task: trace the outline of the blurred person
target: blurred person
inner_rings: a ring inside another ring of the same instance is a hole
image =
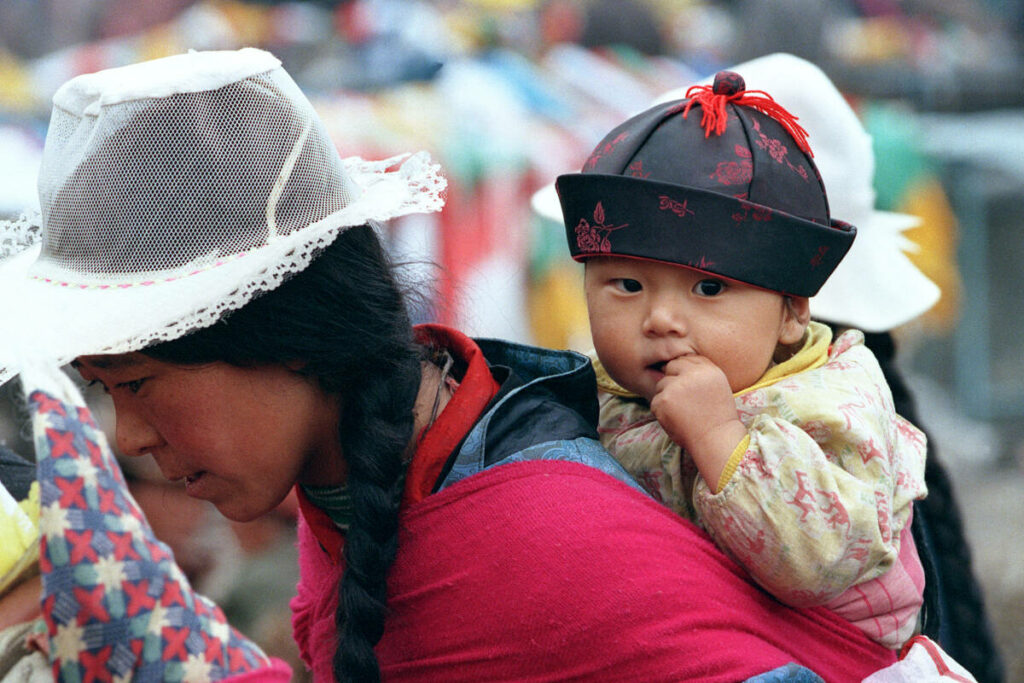
[[[665,36],[657,14],[645,0],[590,0],[584,4],[582,28],[579,37],[579,44],[588,48],[600,48],[629,47],[644,55],[662,55],[665,51]]]
[[[819,0],[773,0],[769,3],[762,0],[739,0],[732,9],[738,34],[733,45],[733,59],[747,60],[757,56],[775,52],[792,54],[815,63],[820,63],[830,56],[827,51],[827,31],[831,14],[836,10],[832,3]]]
[[[574,42],[578,40],[582,30],[583,16],[580,3],[576,0],[544,0],[537,9],[538,19],[538,29],[540,33],[542,43],[546,45]]]

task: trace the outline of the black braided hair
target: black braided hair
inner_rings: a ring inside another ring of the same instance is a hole
[[[378,681],[381,671],[373,649],[383,635],[386,612],[386,578],[397,551],[398,509],[401,497],[402,456],[413,435],[413,405],[420,385],[422,351],[414,340],[405,300],[391,265],[371,225],[348,229],[306,268],[276,289],[256,299],[214,325],[181,338],[145,349],[145,353],[163,361],[190,364],[221,361],[240,366],[281,363],[302,365],[298,372],[315,380],[324,391],[341,396],[343,405],[339,419],[339,438],[348,473],[347,484],[355,512],[344,546],[345,570],[340,583],[337,616],[339,643],[334,656],[334,673],[338,681]]]
[[[928,490],[927,497],[915,503],[914,535],[918,546],[923,545],[921,534],[927,533],[927,541],[931,548],[941,596],[935,595],[926,584],[924,633],[939,643],[957,662],[971,672],[980,683],[1002,683],[1004,676],[1003,666],[994,642],[979,584],[973,572],[970,546],[965,536],[960,511],[948,472],[940,460],[933,440],[928,437],[925,479]],[[875,354],[892,393],[897,413],[927,433],[917,412],[916,403],[895,362],[896,346],[891,333],[865,333],[865,345]]]

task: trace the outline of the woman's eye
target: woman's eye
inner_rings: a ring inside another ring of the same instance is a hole
[[[633,293],[641,291],[643,287],[638,281],[628,278],[615,279],[614,283],[617,288],[628,293]]]
[[[724,291],[726,287],[725,283],[720,280],[714,279],[705,279],[697,283],[694,287],[694,292],[701,296],[711,297],[716,296]]]
[[[142,386],[145,381],[145,378],[119,383],[115,386],[126,389],[133,394],[138,393]]]
[[[99,385],[105,393],[109,394],[108,388],[97,379],[94,379],[88,382],[87,387],[91,387]]]

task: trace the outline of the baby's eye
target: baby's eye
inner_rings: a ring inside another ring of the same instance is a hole
[[[700,296],[711,297],[719,295],[726,289],[726,285],[723,281],[716,279],[705,279],[698,282],[693,289],[694,293]]]
[[[620,278],[613,281],[616,288],[628,293],[635,293],[642,290],[642,285],[636,280],[628,278]]]

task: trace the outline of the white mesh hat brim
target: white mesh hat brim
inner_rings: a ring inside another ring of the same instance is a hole
[[[38,243],[0,263],[0,343],[5,350],[0,362],[0,385],[16,375],[24,363],[66,363],[81,355],[126,353],[178,337],[216,322],[227,312],[240,308],[258,293],[273,290],[290,275],[304,269],[317,254],[347,228],[415,213],[435,212],[443,207],[445,182],[438,167],[425,152],[378,161],[366,161],[353,157],[343,161],[350,180],[362,190],[359,199],[321,222],[283,236],[271,244],[229,257],[210,267],[179,277],[149,280],[132,285],[83,285],[52,277],[40,277],[37,260],[42,246]]]

